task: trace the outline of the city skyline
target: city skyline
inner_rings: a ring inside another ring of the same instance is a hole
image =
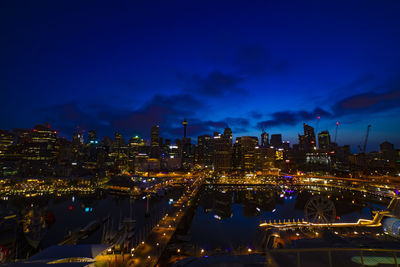
[[[226,266],[332,266],[398,265],[400,248],[400,0],[298,1],[209,1],[97,1],[5,0],[0,2],[0,210],[0,265],[13,266],[56,264],[63,266]]]
[[[354,152],[364,139],[367,126],[372,124],[367,151],[377,150],[380,143],[387,141],[399,146],[399,70],[400,22],[397,16],[400,4],[394,1],[382,4],[371,1],[361,2],[353,1],[344,3],[293,3],[290,8],[277,3],[236,4],[226,2],[197,4],[180,2],[175,4],[121,3],[111,10],[104,2],[94,6],[83,3],[73,9],[64,3],[50,3],[34,4],[27,2],[22,8],[11,2],[1,2],[3,48],[0,53],[3,63],[0,82],[5,101],[1,107],[1,129],[32,128],[35,124],[49,122],[60,136],[70,137],[76,130],[97,130],[100,135],[111,136],[115,130],[126,136],[149,136],[149,128],[157,123],[166,138],[182,137],[181,120],[186,117],[189,121],[188,136],[193,137],[222,130],[229,125],[235,136],[259,136],[263,129],[270,134],[282,133],[284,139],[296,144],[304,122],[321,131],[328,130],[332,135],[339,120],[337,142],[342,145],[350,144]]]
[[[259,132],[258,135],[239,135],[232,132],[231,135],[233,141],[238,140],[242,137],[255,137],[258,141],[257,145],[263,146],[265,139],[265,134],[267,143],[272,141],[273,136],[279,136],[280,142],[287,143],[290,148],[294,145],[299,145],[304,137],[303,133],[306,135],[304,127],[309,128],[313,133],[313,139],[315,143],[315,146],[319,148],[321,142],[321,136],[325,136],[325,140],[329,135],[329,143],[341,146],[350,146],[351,153],[362,153],[364,141],[366,143],[365,152],[379,151],[380,145],[385,142],[393,143],[390,140],[384,139],[380,141],[376,148],[368,144],[370,141],[370,131],[371,125],[368,126],[368,132],[367,143],[366,140],[366,132],[358,144],[349,145],[349,144],[337,142],[337,129],[339,129],[339,124],[337,121],[334,131],[315,129],[314,127],[303,122],[302,127],[303,127],[302,131],[297,134],[297,139],[293,142],[285,138],[285,132],[280,133],[274,132],[271,133],[264,131]],[[20,131],[28,130],[29,131],[39,126],[45,126],[52,130],[56,134],[60,137],[73,142],[76,134],[78,134],[82,143],[92,143],[94,139],[90,136],[95,134],[97,142],[103,141],[109,138],[115,137],[117,135],[122,137],[128,142],[132,138],[141,138],[148,146],[157,146],[162,145],[154,141],[153,130],[156,128],[157,135],[163,140],[167,140],[175,145],[177,140],[184,140],[186,136],[187,127],[189,124],[185,118],[186,126],[181,128],[182,135],[170,136],[165,136],[160,125],[153,125],[148,131],[148,135],[131,134],[133,135],[125,135],[118,131],[114,131],[111,135],[103,135],[95,129],[83,130],[78,128],[72,133],[68,135],[63,134],[60,136],[58,131],[52,128],[50,124],[35,124],[35,127],[26,128],[0,129],[1,130],[16,134]],[[189,133],[188,137],[191,144],[198,145],[198,138],[205,136],[211,136],[217,134],[224,135],[224,130],[231,129],[228,124],[227,126],[219,129],[217,128],[212,132],[205,132],[196,136],[190,135],[190,125],[189,127]],[[322,140],[326,144],[327,141]],[[324,144],[325,148],[329,148]]]

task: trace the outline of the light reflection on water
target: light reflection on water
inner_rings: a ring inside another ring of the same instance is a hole
[[[151,229],[151,225],[155,225],[158,218],[170,208],[169,199],[173,198],[177,199],[182,193],[183,188],[175,188],[162,197],[152,197],[150,203],[150,208],[151,216],[145,218],[146,206],[146,200],[141,198],[135,199],[129,198],[129,196],[111,195],[103,191],[100,191],[94,194],[82,195],[65,195],[60,197],[52,196],[47,196],[31,198],[27,199],[23,198],[10,198],[9,200],[0,202],[1,211],[12,210],[18,214],[25,214],[34,209],[39,211],[42,216],[51,213],[55,221],[47,225],[46,233],[40,244],[40,249],[57,244],[62,241],[69,231],[81,229],[94,220],[101,220],[109,216],[113,219],[113,228],[117,229],[119,222],[127,216],[136,220],[136,235],[143,237],[145,228],[147,230]],[[100,243],[102,234],[103,227],[101,227],[85,239],[78,242],[80,243]]]
[[[298,188],[265,187],[233,189],[226,187],[214,187],[210,186],[205,189],[188,233],[191,237],[191,244],[208,249],[219,248],[223,250],[247,246],[252,247],[259,241],[261,233],[259,222],[267,220],[296,220],[305,218],[305,206],[309,200],[318,196],[323,196],[329,199],[334,204],[335,210],[334,218],[336,222],[356,222],[359,218],[372,219],[372,211],[385,209],[389,200],[381,201],[377,198],[370,196],[366,198],[360,193],[333,191],[320,192]]]

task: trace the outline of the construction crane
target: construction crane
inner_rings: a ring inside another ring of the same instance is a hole
[[[317,118],[316,129],[316,133],[318,136],[319,124],[321,118],[318,114]]]
[[[370,132],[371,125],[368,125],[365,138],[364,143],[362,148],[361,149],[361,144],[360,142],[359,148],[360,152],[364,154],[365,154],[366,150],[367,143],[369,135],[369,130]]]
[[[369,130],[370,132],[371,125],[368,125],[366,135],[363,146],[363,153],[367,152],[366,151],[366,147],[369,135]]]
[[[336,122],[336,126],[335,133],[334,142],[336,145],[337,135],[337,134],[339,123],[340,122]]]
[[[316,133],[316,143],[315,145],[316,147],[319,141],[318,138],[318,134],[319,126],[320,118],[321,118],[319,114],[317,117],[316,131],[315,135]]]

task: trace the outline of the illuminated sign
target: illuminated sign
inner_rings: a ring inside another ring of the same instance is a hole
[[[275,152],[276,160],[283,160],[283,151],[278,150],[276,151]]]

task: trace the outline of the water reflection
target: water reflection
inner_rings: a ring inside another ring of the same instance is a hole
[[[257,247],[261,241],[265,246],[266,238],[266,231],[258,228],[260,221],[265,220],[279,221],[288,220],[302,220],[306,218],[317,223],[325,222],[356,222],[359,218],[371,219],[373,211],[385,209],[390,200],[373,195],[368,195],[364,193],[320,187],[305,187],[269,186],[249,187],[207,186],[199,203],[198,209],[188,233],[191,237],[191,243],[196,246],[212,249],[221,248],[228,249],[242,246]],[[306,235],[293,233],[294,239],[304,238]],[[319,238],[328,235],[321,232]],[[315,238],[315,232],[311,236]]]
[[[76,242],[73,238],[72,243],[102,243],[106,231],[113,232],[117,231],[121,224],[125,224],[131,219],[135,220],[135,226],[129,225],[127,234],[132,236],[132,242],[139,242],[146,234],[168,210],[171,205],[168,203],[169,199],[178,199],[182,192],[182,187],[169,190],[165,196],[153,196],[150,200],[150,216],[145,218],[146,206],[146,201],[141,198],[134,199],[124,195],[114,195],[100,189],[93,194],[50,196],[40,196],[32,198],[10,198],[6,200],[0,200],[0,212],[1,218],[11,218],[0,220],[0,246],[6,259],[24,258],[46,247],[57,244],[69,237],[78,237]],[[81,230],[87,228],[86,233]],[[107,228],[103,227],[107,222]]]

